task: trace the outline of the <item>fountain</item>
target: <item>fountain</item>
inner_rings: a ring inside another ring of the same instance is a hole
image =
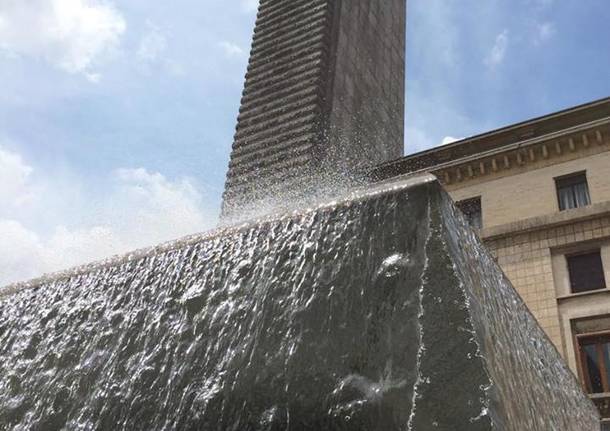
[[[599,431],[598,413],[529,311],[433,176],[412,177],[346,191],[344,196],[326,204],[308,196],[309,209],[278,210],[289,196],[317,195],[321,182],[329,178],[342,185],[362,182],[352,176],[397,155],[402,147],[404,52],[404,0],[261,0],[254,41],[223,202],[224,220],[248,218],[265,201],[274,213],[198,235],[0,290],[0,430],[76,430],[337,431],[525,431]]]
[[[5,290],[0,305],[0,430],[35,430],[338,430],[484,430],[577,431],[600,429],[596,410],[513,288],[434,178],[426,176],[377,185],[315,208],[230,227]]]

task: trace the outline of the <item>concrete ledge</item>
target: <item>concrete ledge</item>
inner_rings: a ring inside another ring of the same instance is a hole
[[[610,293],[610,289],[606,288],[602,289],[599,289],[582,292],[578,293],[574,293],[557,297],[557,301],[562,301],[579,298],[592,296],[602,294],[608,294]]]
[[[500,237],[512,234],[529,232],[546,229],[602,217],[610,215],[610,201],[591,205],[586,207],[563,211],[543,216],[529,218],[515,222],[481,229],[480,236],[483,240],[491,240]]]

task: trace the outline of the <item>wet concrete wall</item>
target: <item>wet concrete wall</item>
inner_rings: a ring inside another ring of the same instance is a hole
[[[15,287],[0,297],[0,430],[52,430],[69,429],[126,430],[228,430],[463,431],[492,430],[515,431],[579,431],[600,430],[596,410],[524,304],[436,181],[426,177],[382,185],[303,213],[266,219],[167,245]]]

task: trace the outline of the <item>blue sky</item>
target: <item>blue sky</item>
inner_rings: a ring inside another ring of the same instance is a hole
[[[35,0],[0,0],[0,284],[6,283],[213,227],[220,202],[257,5],[254,0]],[[607,0],[408,0],[406,153],[411,153],[450,141],[610,95],[610,9]]]

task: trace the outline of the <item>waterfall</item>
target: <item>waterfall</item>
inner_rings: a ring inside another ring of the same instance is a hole
[[[307,210],[246,223],[6,289],[0,298],[0,430],[208,430],[212,431],[337,430],[503,430],[576,431],[600,429],[595,409],[519,297],[435,180],[428,176],[390,183],[352,193],[348,197]]]

